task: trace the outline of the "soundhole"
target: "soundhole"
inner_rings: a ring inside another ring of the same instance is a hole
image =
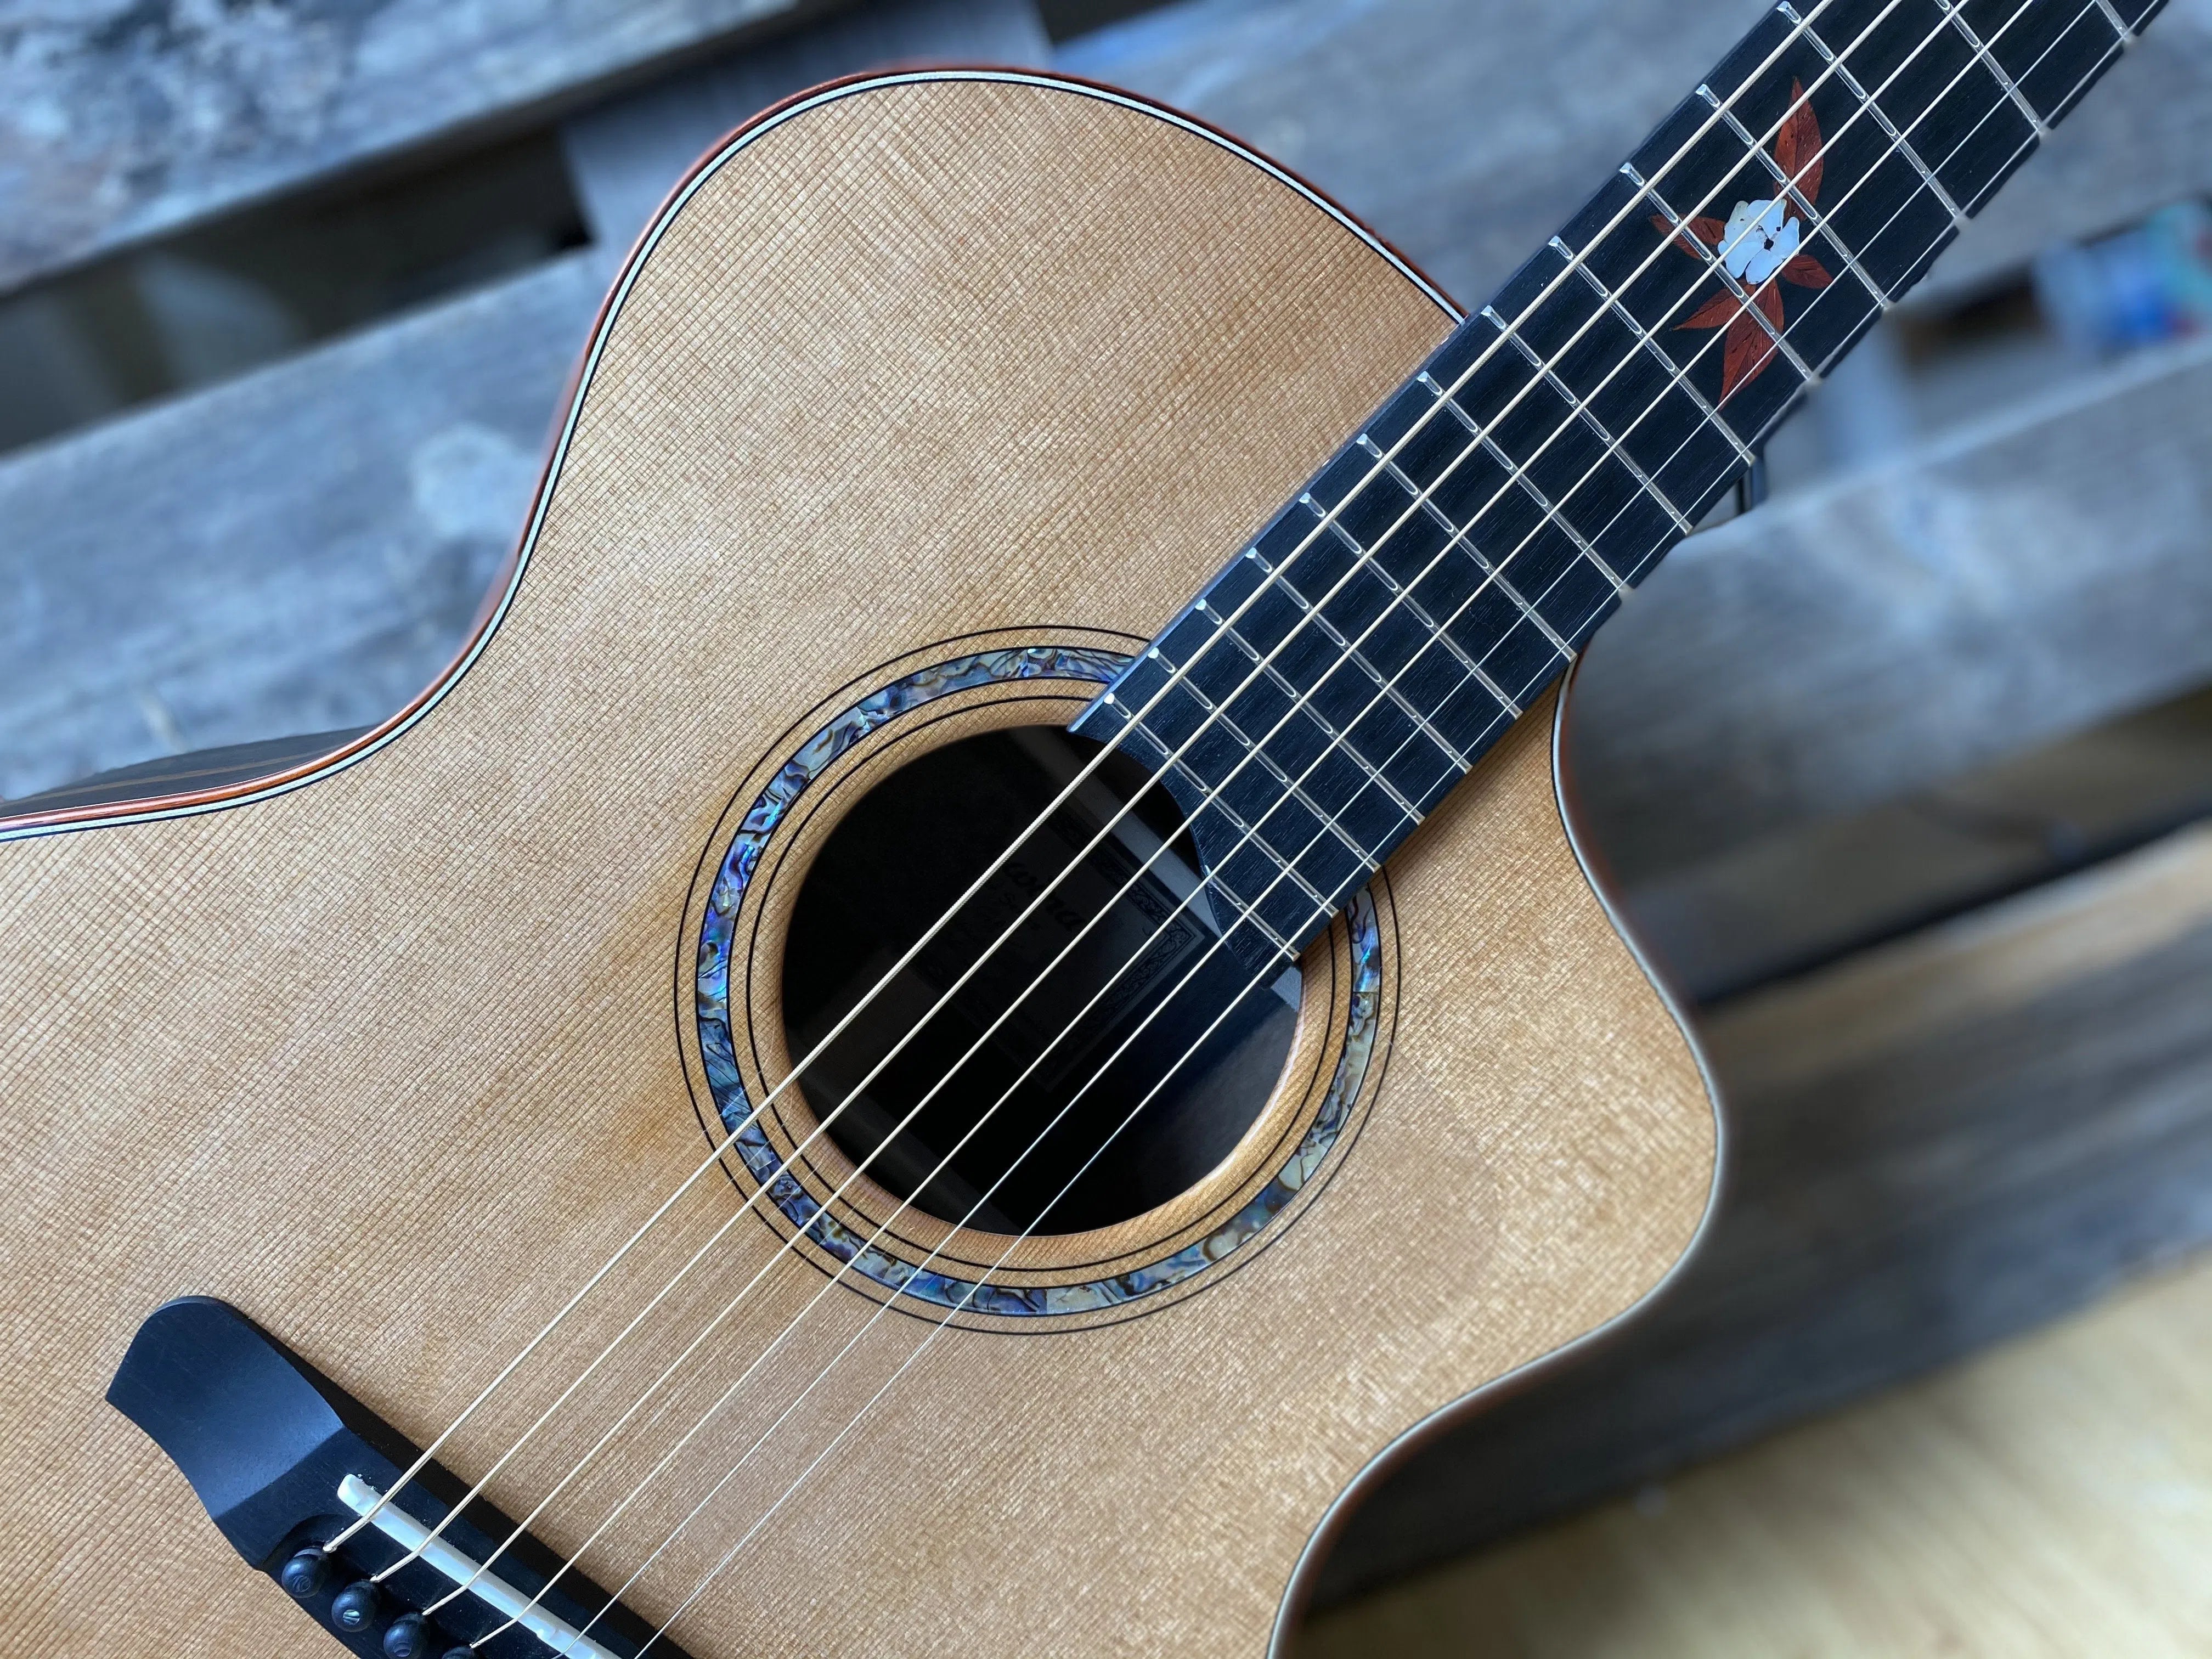
[[[782,987],[787,1037],[811,1106],[838,1146],[880,1185],[939,1219],[997,1232],[1071,1233],[1109,1225],[1151,1210],[1194,1185],[1225,1158],[1265,1105],[1291,1047],[1299,991],[1294,968],[1261,981],[1224,945],[1180,812],[1139,766],[1114,752],[1057,809],[1047,810],[1099,753],[1099,745],[1055,728],[1019,727],[961,739],[907,763],[864,796],[827,837],[804,882],[790,921]],[[1009,848],[1012,853],[971,898],[962,896]],[[948,911],[952,920],[901,961]]]

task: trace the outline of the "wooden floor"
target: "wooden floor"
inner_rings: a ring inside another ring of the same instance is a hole
[[[2185,1267],[2138,1285],[2075,1316],[1917,1384],[1901,1388],[1542,1533],[1328,1613],[1307,1632],[1297,1659],[1455,1658],[1800,1659],[2207,1656],[2212,1646],[2212,1256]]]

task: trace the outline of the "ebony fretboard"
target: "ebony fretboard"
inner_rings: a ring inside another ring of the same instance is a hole
[[[1804,0],[1771,11],[1570,222],[1349,441],[1076,724],[1151,764],[1178,797],[1248,956],[1293,951],[1314,934],[1565,666],[1620,599],[1735,483],[1766,434],[1934,258],[2155,12],[2157,0]]]

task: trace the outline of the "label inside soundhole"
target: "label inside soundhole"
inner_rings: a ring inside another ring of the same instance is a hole
[[[1099,754],[1098,745],[1052,727],[993,731],[930,751],[900,769],[855,804],[823,842],[791,915],[782,992],[789,1050],[795,1058],[821,1050],[801,1074],[809,1102],[840,1148],[878,1184],[939,1219],[994,1232],[1073,1233],[1104,1226],[1146,1212],[1199,1182],[1226,1158],[1267,1103],[1291,1047],[1300,990],[1295,969],[1255,983],[1251,967],[1225,946],[1174,804],[1127,757],[1111,753],[1056,810],[1052,804]]]

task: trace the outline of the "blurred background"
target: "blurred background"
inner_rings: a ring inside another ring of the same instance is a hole
[[[2191,1257],[2212,1235],[2212,0],[2179,0],[1769,449],[1765,486],[1674,555],[1589,652],[1569,752],[1595,844],[1650,948],[1690,1001],[1733,1112],[1730,1190],[1705,1249],[1642,1320],[1443,1432],[1371,1486],[1319,1571],[1305,1652],[1504,1655],[2212,1653],[2212,1267]],[[610,276],[668,186],[727,127],[804,84],[891,61],[1048,64],[1132,87],[1205,116],[1298,168],[1472,305],[1544,239],[1759,14],[1750,0],[0,0],[0,796],[58,804],[311,752],[396,710],[448,659],[516,537],[561,391]]]

